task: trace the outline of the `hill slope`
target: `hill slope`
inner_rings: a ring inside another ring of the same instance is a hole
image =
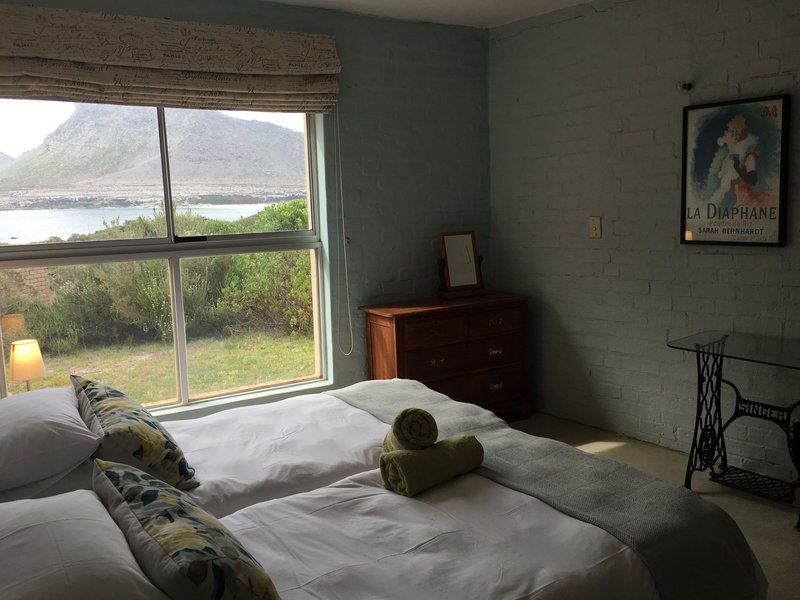
[[[0,190],[63,190],[89,188],[94,193],[119,187],[161,185],[160,157],[155,108],[77,104],[73,115],[46,138],[40,146],[24,154],[0,172]],[[237,186],[256,186],[262,190],[303,189],[305,185],[303,134],[270,123],[244,120],[226,116],[216,111],[167,110],[166,117],[173,190],[178,194],[221,184]]]
[[[14,158],[2,152],[0,152],[0,169],[2,169],[7,166],[15,160]]]

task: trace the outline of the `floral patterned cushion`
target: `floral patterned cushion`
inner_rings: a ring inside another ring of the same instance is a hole
[[[93,487],[126,537],[134,555],[151,581],[173,599],[243,600],[248,599],[279,600],[280,596],[263,568],[220,522],[196,504],[189,495],[133,467],[121,464],[95,460]]]
[[[180,489],[189,490],[198,486],[194,469],[189,466],[181,450],[171,436],[149,412],[137,402],[118,390],[97,382],[72,374],[71,379],[79,401],[82,415],[90,428],[103,439],[95,456],[102,459],[119,462],[137,467]]]

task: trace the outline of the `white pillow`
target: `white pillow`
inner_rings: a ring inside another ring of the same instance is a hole
[[[0,580],[0,598],[11,600],[35,598],[141,600],[166,599],[162,592],[147,579],[133,556],[124,536],[95,494],[87,490],[79,490],[43,499],[22,500],[0,504],[0,560],[3,576]]]
[[[72,388],[49,388],[11,396],[0,400],[0,491],[23,486],[71,470],[94,453],[101,439],[87,427],[79,412],[78,400]]]

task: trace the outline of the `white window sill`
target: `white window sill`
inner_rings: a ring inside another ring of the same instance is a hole
[[[330,377],[307,382],[251,391],[223,397],[193,402],[187,405],[179,405],[153,409],[149,411],[161,421],[185,420],[204,416],[225,410],[242,406],[249,406],[274,402],[305,393],[321,392],[325,388],[333,387],[333,381]]]

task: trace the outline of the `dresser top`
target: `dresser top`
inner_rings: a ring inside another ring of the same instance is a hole
[[[433,314],[458,310],[489,308],[496,306],[521,304],[527,301],[527,297],[522,295],[502,292],[490,292],[484,295],[452,299],[429,298],[404,302],[361,306],[358,310],[371,314],[392,318],[425,314]]]

